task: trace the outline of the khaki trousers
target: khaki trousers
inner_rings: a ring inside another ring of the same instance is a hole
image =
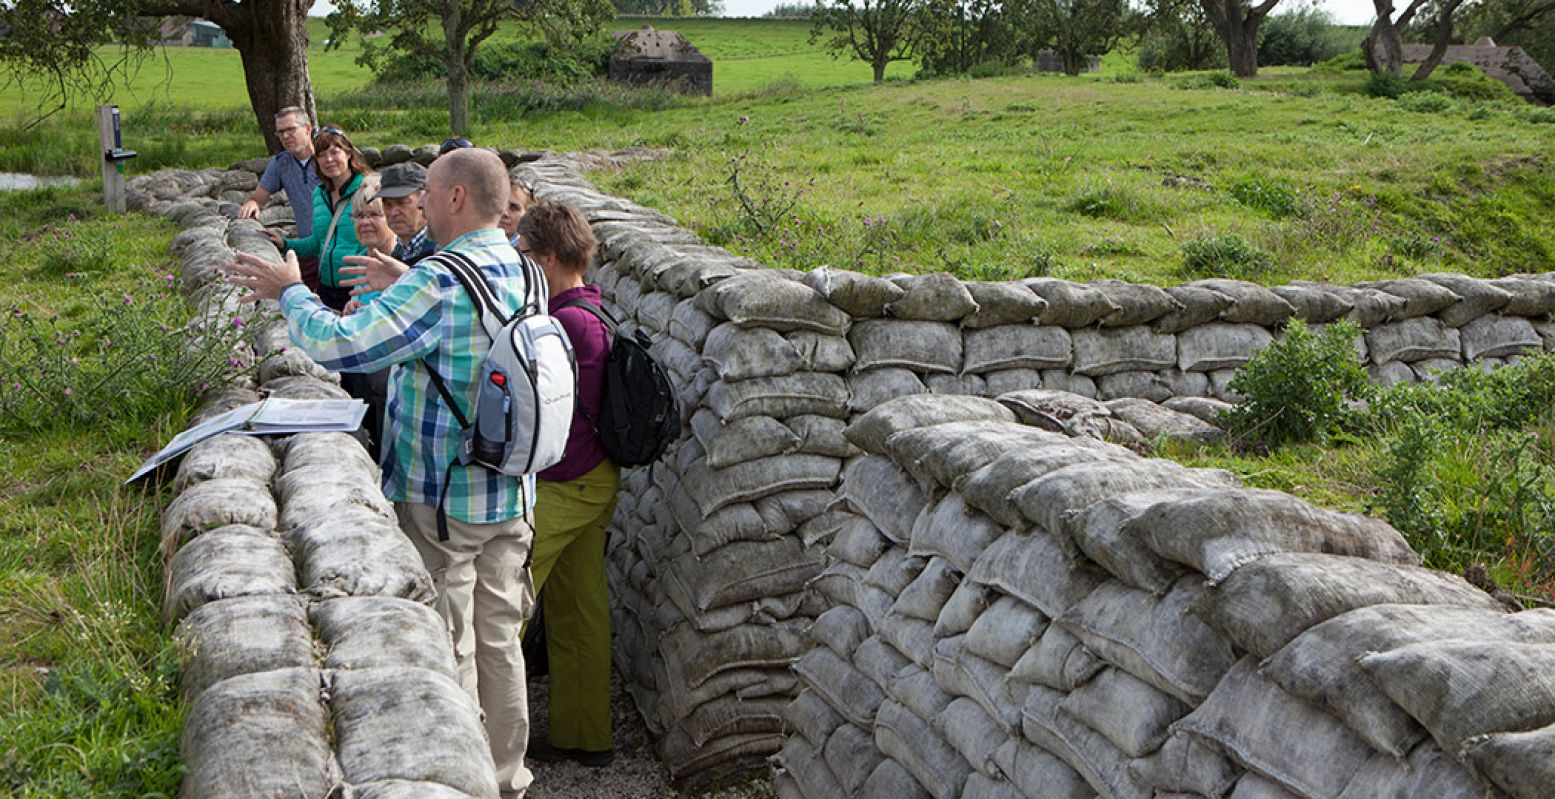
[[[402,529],[418,549],[437,589],[436,608],[450,629],[462,686],[481,707],[503,799],[521,798],[534,778],[523,762],[529,733],[529,720],[524,662],[518,642],[523,622],[534,612],[534,591],[525,561],[533,542],[533,529],[521,518],[494,524],[472,524],[449,517],[447,521],[449,540],[439,541],[435,508],[421,503],[394,503]]]

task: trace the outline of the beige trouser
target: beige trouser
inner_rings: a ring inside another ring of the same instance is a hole
[[[521,798],[534,777],[523,762],[530,729],[524,663],[518,642],[522,624],[533,612],[535,601],[529,569],[524,565],[534,539],[531,526],[521,518],[494,524],[472,524],[448,517],[449,541],[439,541],[435,508],[424,504],[395,502],[401,528],[416,546],[437,587],[436,608],[449,627],[463,687],[481,707],[503,799]]]

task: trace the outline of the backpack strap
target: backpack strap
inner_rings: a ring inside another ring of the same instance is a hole
[[[585,299],[579,298],[565,303],[557,309],[572,307],[582,308],[597,318],[600,322],[606,326],[613,340],[620,324],[607,310]]]

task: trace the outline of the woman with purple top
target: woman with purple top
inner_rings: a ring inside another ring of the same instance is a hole
[[[604,453],[592,424],[601,410],[605,364],[612,342],[608,327],[586,308],[566,306],[578,300],[599,307],[600,288],[583,282],[597,245],[587,221],[571,206],[541,200],[528,208],[516,225],[523,244],[523,254],[539,264],[549,285],[549,310],[566,331],[572,343],[578,368],[578,394],[569,437],[562,462],[538,474],[532,571],[534,590],[541,596],[550,673],[549,728],[546,740],[531,740],[526,757],[539,762],[573,761],[588,766],[606,766],[613,758],[610,706],[610,615],[604,561],[606,530],[614,512],[620,470]]]

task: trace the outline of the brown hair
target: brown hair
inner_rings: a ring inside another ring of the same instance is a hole
[[[579,211],[571,205],[542,199],[529,206],[518,226],[518,232],[527,249],[534,253],[554,255],[564,268],[581,273],[590,265],[597,247],[597,241],[587,221]]]
[[[317,129],[314,133],[312,141],[315,158],[332,147],[342,147],[349,155],[348,168],[353,175],[371,174],[371,169],[367,164],[362,154],[352,143],[342,130],[333,126],[324,126]],[[335,190],[342,188],[330,185],[328,178],[320,173],[319,180]]]

